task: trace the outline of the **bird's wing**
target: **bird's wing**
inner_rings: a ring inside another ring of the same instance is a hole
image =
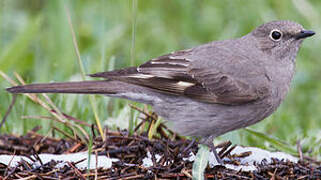
[[[202,59],[202,54],[201,56],[197,55],[197,49],[190,49],[188,50],[179,51],[153,59],[137,67],[132,67],[109,72],[105,72],[89,75],[93,77],[101,77],[109,79],[117,80],[139,85],[155,89],[164,93],[168,93],[178,95],[183,95],[202,102],[222,104],[235,105],[251,102],[266,95],[268,89],[262,85],[257,85],[257,79],[263,79],[256,75],[252,78],[245,78],[245,75],[238,76],[238,72],[242,73],[240,69],[248,64],[242,64],[243,60],[237,60],[239,65],[233,65],[225,64],[224,68],[221,64],[224,60],[215,59],[214,56],[209,55],[207,59]],[[228,68],[226,66],[231,66]],[[228,69],[227,71],[223,69]]]

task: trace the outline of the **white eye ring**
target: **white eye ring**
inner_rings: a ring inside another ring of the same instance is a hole
[[[270,33],[270,35],[269,35],[272,40],[275,41],[280,41],[281,40],[283,35],[281,31],[277,29],[273,29]]]

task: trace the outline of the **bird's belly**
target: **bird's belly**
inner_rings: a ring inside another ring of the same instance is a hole
[[[216,104],[209,104],[195,101],[190,99],[182,98],[166,103],[153,106],[156,113],[168,120],[173,130],[183,135],[194,136],[209,136],[211,135],[215,137],[236,129],[246,127],[264,119],[275,111],[279,104],[274,104],[268,99],[266,99],[252,103],[245,104],[237,106],[222,105]]]

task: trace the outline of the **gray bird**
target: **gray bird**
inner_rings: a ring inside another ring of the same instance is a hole
[[[172,123],[175,131],[183,135],[202,137],[201,142],[210,146],[216,156],[217,160],[221,162],[213,146],[213,138],[233,130],[249,126],[262,120],[274,112],[284,99],[289,90],[295,71],[295,57],[304,38],[314,35],[313,31],[305,30],[301,25],[291,21],[272,21],[258,27],[248,34],[240,38],[231,40],[215,41],[189,49],[178,51],[152,59],[137,67],[131,67],[108,72],[97,73],[89,76],[105,78],[107,80],[93,81],[71,82],[40,84],[33,84],[13,87],[6,90],[12,93],[69,93],[92,94],[102,94],[113,97],[123,98],[151,105],[156,113]]]

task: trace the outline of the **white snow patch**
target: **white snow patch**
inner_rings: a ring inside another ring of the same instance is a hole
[[[57,155],[53,154],[39,154],[39,158],[40,158],[43,164],[45,164],[51,161],[51,160],[58,161],[62,161],[56,165],[57,168],[62,167],[68,163],[66,162],[77,162],[84,159],[86,160],[76,164],[76,167],[82,169],[88,168],[88,159],[89,157],[88,152],[80,152],[78,153],[74,153]],[[30,163],[35,167],[40,166],[40,162],[37,161],[33,163],[30,159],[24,156],[2,155],[0,155],[0,163],[7,164],[8,166],[10,162],[10,167],[14,167],[18,165],[18,164],[22,159]],[[104,155],[101,156],[97,156],[97,169],[98,167],[107,168],[105,169],[113,167],[112,166],[112,162],[116,162],[119,160],[114,158],[109,158]],[[96,167],[96,157],[93,153],[90,157],[90,164],[89,169],[95,169]]]
[[[143,166],[145,167],[149,167],[153,166],[152,156],[150,152],[148,150],[146,156],[148,157],[146,157],[142,160],[143,162]],[[159,162],[162,156],[158,154],[155,154],[156,162],[157,163]]]
[[[266,163],[270,163],[272,162],[272,158],[280,160],[288,160],[294,162],[298,162],[298,158],[295,157],[291,155],[287,154],[283,152],[272,152],[258,148],[254,147],[245,147],[237,146],[231,153],[231,155],[236,154],[241,154],[241,153],[250,151],[251,153],[252,154],[246,157],[239,158],[240,162],[240,165],[236,166],[237,165],[225,164],[226,169],[227,168],[237,170],[237,171],[242,169],[242,171],[252,171],[256,170],[256,168],[253,163],[261,163],[264,159],[268,162]],[[209,163],[210,167],[215,167],[213,166],[219,165],[215,158],[214,154],[211,152],[209,156]],[[222,161],[228,161],[231,159],[229,159],[225,157]],[[219,147],[216,151],[220,151]]]
[[[183,157],[185,158],[181,158],[185,161],[193,162],[194,161],[196,157],[194,153],[192,152],[191,151],[188,158]]]

